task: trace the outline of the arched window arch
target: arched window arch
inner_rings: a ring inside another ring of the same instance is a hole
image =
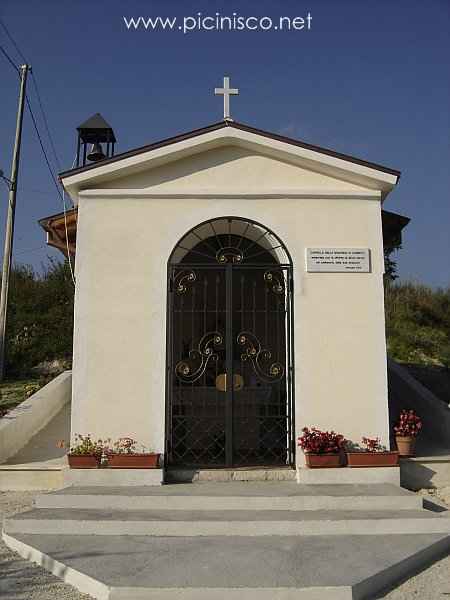
[[[284,243],[274,232],[265,226],[255,221],[238,217],[227,216],[208,220],[197,225],[185,234],[179,241],[170,255],[169,264],[191,263],[214,263],[225,264],[229,262],[236,264],[256,264],[267,263],[292,265],[291,257]]]

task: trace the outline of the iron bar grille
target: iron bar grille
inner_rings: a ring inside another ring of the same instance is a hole
[[[294,461],[292,371],[292,266],[279,263],[280,257],[275,254],[281,242],[264,247],[261,243],[266,236],[260,225],[256,232],[249,221],[239,222],[238,232],[227,220],[200,225],[202,234],[189,232],[172,254],[179,259],[169,266],[169,309],[167,386],[168,392],[166,447],[168,465],[200,467],[293,465]],[[202,238],[209,229],[211,236]]]

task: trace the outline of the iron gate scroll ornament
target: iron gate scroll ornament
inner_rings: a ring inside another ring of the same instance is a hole
[[[188,284],[193,284],[196,280],[196,275],[194,271],[180,271],[176,276],[174,280],[174,285],[175,289],[178,294],[185,294],[188,288]]]
[[[272,357],[271,352],[267,349],[263,349],[257,337],[253,333],[246,331],[238,333],[237,340],[239,345],[243,347],[244,351],[241,355],[242,361],[250,360],[257,376],[266,383],[273,383],[281,380],[284,375],[284,368],[282,364],[278,362],[272,362],[269,366],[266,372],[262,363],[270,361]]]
[[[283,274],[273,273],[272,271],[268,271],[264,273],[264,279],[274,293],[279,295],[284,294],[285,291]]]
[[[222,264],[229,263],[227,262],[236,263],[241,263],[243,259],[243,253],[237,248],[229,246],[231,247],[224,247],[219,249],[216,254],[217,261]]]
[[[217,361],[219,355],[213,350],[223,346],[223,337],[221,333],[217,332],[209,332],[202,337],[198,345],[198,349],[191,349],[189,352],[189,359],[185,360],[181,360],[176,364],[175,373],[180,380],[185,383],[192,383],[198,380],[204,373],[210,361]],[[195,363],[200,361],[196,368]]]

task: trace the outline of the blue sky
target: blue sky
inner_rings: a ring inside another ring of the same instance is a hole
[[[115,129],[119,152],[214,122],[222,117],[222,102],[212,94],[225,73],[231,75],[231,83],[240,88],[240,96],[232,99],[232,115],[236,120],[402,170],[401,182],[386,202],[385,208],[411,217],[399,258],[400,276],[436,286],[450,284],[450,70],[450,2],[446,0],[358,0],[260,1],[170,0],[161,1],[113,0],[1,0],[0,14],[33,67],[63,170],[71,166],[75,153],[76,127],[94,112],[101,112]],[[15,261],[40,266],[48,255],[59,255],[44,245],[44,235],[36,220],[61,210],[61,204],[46,169],[28,114],[25,119],[21,171],[16,220]],[[311,31],[223,32],[195,31],[185,34],[179,31],[127,31],[122,16],[191,16],[200,12],[205,15],[237,13],[244,16],[312,16]],[[19,83],[9,64],[0,56],[1,105],[0,118],[0,167],[9,175]],[[2,244],[7,188],[1,188],[0,233]],[[0,29],[0,41],[17,63],[21,60]],[[39,107],[30,81],[29,95],[36,114]]]

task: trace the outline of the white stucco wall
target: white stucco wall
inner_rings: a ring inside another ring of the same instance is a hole
[[[253,219],[272,229],[286,244],[294,261],[295,371],[296,418],[297,433],[304,425],[332,428],[359,442],[362,435],[379,436],[387,444],[388,436],[387,389],[382,276],[383,261],[380,199],[358,196],[356,186],[265,157],[248,155],[238,156],[232,147],[228,156],[211,153],[193,158],[190,166],[183,161],[103,186],[124,190],[111,198],[97,195],[79,198],[79,210],[76,267],[75,339],[74,346],[72,432],[115,437],[129,435],[158,451],[164,449],[167,260],[175,244],[190,228],[207,219],[229,215]],[[305,273],[305,247],[366,247],[371,249],[372,273]],[[279,197],[281,188],[292,190],[315,189],[311,197]],[[320,197],[321,190],[349,190],[349,197]],[[152,190],[152,197],[133,197],[129,189]],[[195,191],[208,188],[208,196],[195,198]],[[190,198],[181,198],[184,189],[189,191]],[[269,197],[271,190],[277,190],[277,198]],[[163,197],[167,190],[178,195]]]
[[[271,157],[263,154],[256,154],[247,149],[235,146],[226,146],[203,152],[165,164],[157,168],[137,173],[131,177],[114,178],[95,187],[100,188],[129,189],[151,189],[154,194],[159,191],[170,192],[179,192],[181,188],[186,193],[198,192],[210,189],[233,192],[245,191],[252,192],[284,189],[294,191],[306,189],[361,191],[366,189],[361,186],[332,177],[325,176],[318,172],[298,166],[288,161],[275,160]]]

